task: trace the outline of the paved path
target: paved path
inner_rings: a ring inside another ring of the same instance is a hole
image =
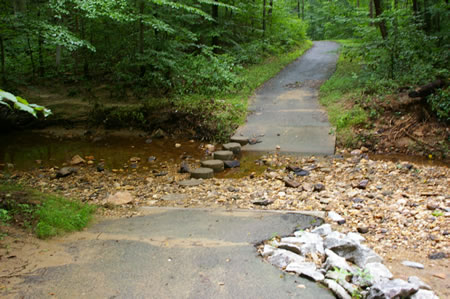
[[[258,90],[249,108],[250,112],[246,124],[239,128],[236,134],[251,137],[263,135],[262,142],[254,145],[248,145],[243,148],[244,151],[274,151],[278,144],[281,148],[281,152],[292,153],[329,155],[334,154],[335,144],[335,137],[330,126],[326,112],[320,106],[318,100],[318,87],[334,72],[338,56],[337,51],[339,44],[332,42],[322,41],[315,42],[313,47],[306,52],[303,56],[283,69],[278,75],[267,82]]]
[[[301,229],[309,226],[313,223],[320,224],[322,219],[295,213],[284,213],[256,211],[237,211],[189,209],[149,209],[146,216],[103,221],[93,226],[85,232],[77,233],[56,241],[69,258],[61,265],[41,268],[26,276],[15,295],[21,298],[58,298],[290,298],[321,299],[334,298],[328,290],[308,280],[282,272],[258,257],[254,244],[277,234],[284,235],[292,233],[295,228]],[[298,288],[301,283],[306,288]]]

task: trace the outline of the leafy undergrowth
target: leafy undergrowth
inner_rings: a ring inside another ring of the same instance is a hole
[[[34,190],[16,185],[12,185],[0,184],[0,224],[7,225],[13,225],[32,230],[39,238],[44,239],[69,232],[78,231],[86,227],[91,219],[96,207],[76,201],[70,200],[58,195],[44,194]]]
[[[373,86],[365,86],[360,78],[361,68],[358,58],[345,55],[345,51],[340,54],[336,71],[330,79],[320,87],[320,102],[327,109],[330,121],[336,130],[338,148],[359,148],[363,146],[377,154],[395,153],[419,155],[443,159],[447,159],[449,155],[450,139],[450,132],[445,122],[439,119],[427,102],[409,98],[408,93],[413,87],[406,90],[385,89],[381,88],[375,91]],[[353,42],[349,40],[339,41],[343,46],[351,47]]]
[[[132,127],[151,131],[161,128],[166,132],[175,135],[187,135],[194,138],[221,141],[226,140],[240,124],[244,123],[247,113],[247,102],[257,88],[274,76],[287,65],[299,57],[312,46],[312,41],[304,41],[291,49],[288,53],[280,52],[268,56],[257,63],[241,68],[239,72],[240,84],[232,90],[225,86],[221,86],[217,92],[212,95],[192,94],[179,95],[175,94],[165,96],[140,99],[131,93],[123,96],[118,100],[106,91],[107,86],[101,84],[97,87],[92,87],[83,92],[82,86],[70,88],[78,91],[66,96],[67,87],[52,88],[38,92],[47,95],[44,99],[39,97],[30,88],[23,92],[29,98],[52,109],[55,114],[46,121],[47,124],[67,126],[71,127],[81,125],[102,126],[108,129],[128,128]],[[85,110],[94,107],[91,111]]]

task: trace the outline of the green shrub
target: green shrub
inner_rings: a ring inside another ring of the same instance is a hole
[[[433,94],[428,97],[428,102],[432,109],[436,114],[439,118],[439,119],[443,121],[450,122],[450,88],[446,87],[448,88],[443,89],[439,89],[436,93]]]

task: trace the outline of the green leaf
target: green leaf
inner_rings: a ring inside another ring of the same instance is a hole
[[[0,104],[4,105],[11,109],[11,107],[8,103],[4,102],[1,98],[0,100]]]
[[[0,90],[0,97],[8,100],[14,103],[17,103],[18,101],[16,97],[12,94],[8,92],[6,92],[2,90]]]
[[[37,115],[35,110],[31,107],[22,103],[18,102],[14,104],[14,106],[15,108],[29,113],[33,115],[33,116],[37,118]]]

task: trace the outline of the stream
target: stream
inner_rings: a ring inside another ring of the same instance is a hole
[[[179,164],[183,161],[193,162],[208,158],[203,147],[208,143],[190,140],[176,140],[163,138],[159,139],[150,139],[143,137],[119,137],[115,136],[101,137],[91,137],[59,138],[27,132],[0,136],[0,170],[9,170],[13,169],[25,171],[40,168],[59,167],[67,165],[73,156],[78,155],[82,157],[93,156],[94,166],[101,162],[106,169],[129,169],[131,157],[139,157],[141,161],[136,171],[145,171],[156,169],[165,164]],[[267,168],[260,160],[263,153],[253,152],[245,152],[239,157],[241,164],[239,168],[227,170],[216,176],[222,178],[239,178],[253,173],[261,173]],[[392,155],[369,155],[372,160],[401,161],[427,166],[448,166],[447,161],[431,160],[426,157],[399,155]],[[181,145],[176,148],[176,144]]]

